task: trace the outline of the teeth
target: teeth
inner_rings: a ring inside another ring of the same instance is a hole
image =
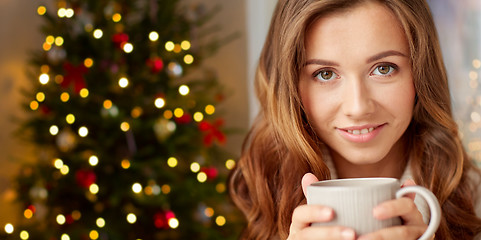
[[[375,129],[372,127],[370,128],[369,128],[358,130],[347,130],[347,132],[355,135],[366,134],[371,132]]]

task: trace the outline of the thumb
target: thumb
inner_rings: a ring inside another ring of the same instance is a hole
[[[307,186],[308,186],[313,183],[319,181],[318,179],[314,174],[310,173],[306,173],[302,178],[301,182],[302,188],[305,197],[306,195],[307,197]]]

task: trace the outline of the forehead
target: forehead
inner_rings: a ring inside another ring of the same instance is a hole
[[[338,54],[348,51],[353,51],[361,53],[374,48],[396,48],[408,55],[409,51],[406,37],[400,22],[391,10],[382,4],[374,2],[367,2],[357,5],[351,8],[340,11],[328,12],[316,19],[307,29],[305,43],[308,58],[313,54],[312,50],[317,52]]]

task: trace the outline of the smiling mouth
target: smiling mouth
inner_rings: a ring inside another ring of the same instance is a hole
[[[366,128],[358,130],[347,130],[347,132],[353,134],[353,135],[357,135],[366,134],[371,132],[376,128],[372,127],[370,128]]]

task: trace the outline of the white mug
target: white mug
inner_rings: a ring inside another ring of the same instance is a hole
[[[349,179],[343,179],[319,181],[308,186],[307,191],[307,203],[313,205],[321,205],[332,208],[336,214],[332,221],[320,223],[314,223],[314,225],[335,226],[343,226],[352,228],[359,235],[369,233],[384,228],[401,224],[401,219],[397,217],[385,220],[379,220],[373,217],[373,208],[383,202],[404,196],[409,193],[414,193],[418,194],[424,198],[429,205],[431,218],[428,227],[425,232],[418,240],[424,240],[431,239],[435,233],[440,223],[441,217],[441,210],[437,199],[433,193],[424,187],[418,186],[411,186],[400,188],[400,184],[398,180],[394,178],[353,178]]]

